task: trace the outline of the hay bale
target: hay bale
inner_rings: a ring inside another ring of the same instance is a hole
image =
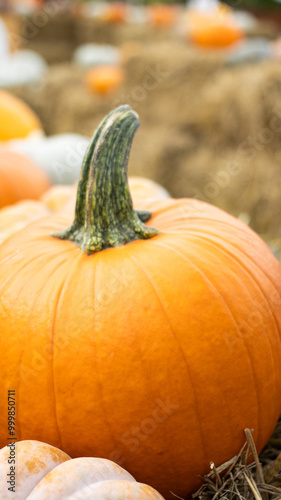
[[[136,136],[131,156],[130,171],[132,175],[144,175],[162,184],[175,196],[187,196],[201,198],[249,221],[250,225],[269,242],[280,234],[280,201],[281,179],[280,175],[281,151],[281,69],[278,62],[271,61],[230,69],[224,65],[223,56],[195,50],[179,40],[174,42],[144,43],[138,54],[127,62],[125,69],[128,77],[117,94],[104,98],[90,94],[83,85],[84,71],[71,64],[58,65],[51,68],[43,86],[36,90],[17,89],[18,94],[25,98],[37,112],[49,134],[70,131],[90,135],[106,113],[118,105],[128,103],[140,114],[141,126]]]

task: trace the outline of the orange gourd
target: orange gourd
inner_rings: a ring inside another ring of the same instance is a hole
[[[82,499],[93,500],[164,500],[160,494],[148,485],[137,483],[133,477],[125,470],[113,462],[102,458],[78,458],[73,460],[65,453],[57,448],[41,442],[30,440],[28,441],[20,441],[13,445],[7,446],[0,451],[0,495],[3,500],[7,497],[7,487],[13,488],[13,477],[9,476],[14,462],[10,463],[16,455],[15,475],[16,481],[14,488],[18,500],[59,500],[63,499],[74,500]],[[10,482],[6,483],[8,478]]]
[[[218,8],[213,11],[207,12],[203,11],[191,10],[188,16],[189,26],[189,37],[191,41],[197,45],[208,48],[222,48],[227,47],[243,39],[245,35],[243,31],[236,23],[234,18],[233,18],[231,9],[227,6],[219,4]]]
[[[0,90],[0,141],[6,141],[18,138],[24,138],[28,136],[32,133],[42,133],[42,127],[39,120],[31,109],[22,101],[6,91]]]
[[[36,220],[0,244],[0,368],[1,386],[0,409],[0,444],[7,445],[7,390],[15,389],[17,405],[17,438],[47,441],[72,456],[102,456],[123,466],[139,481],[153,485],[167,500],[173,497],[170,492],[184,498],[200,485],[199,476],[208,472],[210,460],[219,465],[238,452],[244,441],[244,428],[252,428],[257,449],[261,450],[271,435],[281,410],[281,266],[263,241],[250,228],[214,206],[192,199],[140,199],[133,209],[127,182],[127,167],[130,148],[138,123],[137,115],[127,106],[121,106],[103,121],[92,140],[85,157],[78,189],[74,223],[70,213],[58,213]]]
[[[122,68],[115,66],[106,65],[104,66],[100,66],[94,67],[87,71],[85,79],[86,85],[88,89],[92,92],[103,96],[107,96],[116,90],[121,85],[124,80],[124,72]]]
[[[102,20],[107,23],[112,24],[122,24],[126,22],[128,18],[128,5],[124,2],[111,2],[106,5],[106,7],[105,11],[102,16]]]
[[[172,26],[176,22],[178,15],[178,10],[176,6],[170,5],[158,4],[154,4],[147,8],[148,17],[150,24],[156,27],[167,27]]]
[[[46,190],[51,186],[48,178],[44,172],[26,157],[18,153],[2,148],[0,151],[0,208],[24,199],[39,199]]]

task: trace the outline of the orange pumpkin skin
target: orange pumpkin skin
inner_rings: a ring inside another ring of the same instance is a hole
[[[0,443],[6,444],[6,395],[9,388],[14,388],[17,395],[17,439],[36,439],[51,442],[73,457],[97,455],[114,460],[124,467],[139,481],[150,484],[168,499],[171,491],[183,498],[199,486],[198,475],[208,472],[210,460],[220,464],[238,452],[244,441],[243,428],[253,428],[255,441],[259,452],[269,439],[281,411],[281,267],[269,249],[255,233],[239,221],[211,205],[192,199],[143,200],[135,203],[136,209],[152,211],[148,225],[160,230],[157,236],[88,255],[72,242],[55,238],[50,235],[68,226],[72,219],[70,214],[56,214],[33,222],[0,245],[0,314],[1,326],[0,349],[5,355],[0,357],[1,390],[0,405]],[[32,400],[32,419],[29,411]]]
[[[57,448],[44,443],[32,440],[17,442],[14,449],[17,458],[16,473],[16,490],[18,499],[33,500],[59,500],[63,499],[76,500],[83,498],[90,500],[121,500],[125,499],[130,500],[164,500],[162,496],[150,486],[138,483],[129,473],[113,462],[105,459],[97,458],[78,458],[73,460],[66,454]],[[7,475],[10,471],[10,465],[8,461],[11,451],[7,446],[0,451],[0,492],[2,500],[7,496]]]
[[[217,12],[213,13],[204,13],[191,10],[188,16],[189,22],[189,37],[191,41],[197,45],[204,47],[222,48],[227,47],[243,39],[245,35],[242,29],[239,28],[231,17],[231,10],[227,6],[223,5],[219,7]]]
[[[143,199],[149,200],[158,199],[163,199],[170,198],[169,193],[159,184],[149,179],[141,177],[133,176],[129,178],[129,187],[132,195],[133,201],[137,202]]]
[[[14,203],[23,199],[39,199],[46,190],[50,187],[50,183],[45,173],[26,157],[18,153],[7,150],[3,148],[0,151],[0,208]]]
[[[148,17],[150,24],[156,27],[170,27],[176,22],[178,11],[176,7],[172,5],[155,4],[148,7]]]
[[[42,201],[51,212],[58,212],[68,210],[72,211],[74,213],[76,198],[77,185],[72,186],[66,185],[55,185],[50,188],[41,198]]]
[[[25,200],[5,207],[0,210],[0,244],[11,235],[24,228],[28,224],[36,220],[45,216],[50,215],[50,211],[47,206],[43,203],[39,201]]]
[[[206,21],[206,24],[202,23],[202,25],[195,28],[190,31],[190,38],[192,42],[200,46],[205,47],[223,48],[231,45],[243,39],[244,37],[243,31],[235,26],[228,25],[215,26],[217,25],[209,25]]]
[[[17,138],[24,138],[33,133],[42,133],[42,127],[39,120],[31,109],[22,101],[6,91],[0,90],[0,141],[6,141]]]
[[[103,21],[110,24],[122,24],[126,22],[128,17],[128,6],[126,3],[122,2],[113,2],[108,4],[106,10],[103,15],[102,18]]]
[[[85,80],[87,88],[92,92],[98,94],[102,96],[106,96],[110,94],[116,90],[120,86],[124,80],[124,71],[120,68],[116,66],[99,66],[90,69],[86,74]]]

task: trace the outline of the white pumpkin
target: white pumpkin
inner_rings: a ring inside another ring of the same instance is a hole
[[[107,459],[87,457],[72,459],[64,452],[48,444],[32,440],[13,442],[0,450],[0,500],[7,500],[11,498],[18,500],[122,500],[128,499],[143,500],[164,500],[162,496],[150,486],[137,482],[131,474],[115,463]]]
[[[0,71],[0,88],[6,88],[14,86],[38,83],[44,76],[47,70],[47,64],[41,56],[32,51],[26,50],[22,50],[16,52],[1,60]]]
[[[121,62],[121,55],[120,51],[116,47],[108,45],[99,45],[90,43],[79,46],[74,52],[73,57],[74,62],[79,65],[85,67],[91,67],[101,65],[119,65]]]
[[[60,134],[48,137],[33,137],[22,140],[14,140],[10,141],[6,144],[8,148],[21,153],[27,156],[43,169],[47,173],[53,184],[72,184],[79,179],[83,158],[90,139],[78,134]]]

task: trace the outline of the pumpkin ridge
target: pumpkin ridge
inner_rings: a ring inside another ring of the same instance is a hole
[[[106,424],[111,436],[112,442],[114,442],[114,449],[118,449],[118,443],[116,439],[112,430],[112,426],[109,421],[108,414],[104,400],[104,392],[102,383],[100,377],[98,366],[98,358],[97,354],[98,350],[97,342],[94,333],[93,338],[95,354],[95,361],[97,369],[96,371],[98,383],[99,392],[101,395],[100,402],[103,412],[104,417],[105,415],[105,420]],[[94,299],[93,303],[94,311],[94,316],[96,316],[97,306],[96,301],[97,303],[97,278],[100,267],[100,259],[99,258],[95,259],[96,264],[94,276]],[[94,323],[93,328],[93,332],[96,331]]]
[[[52,350],[51,368],[52,376],[52,381],[54,400],[54,414],[59,440],[60,445],[59,448],[63,450],[62,436],[59,425],[58,421],[57,410],[56,393],[55,386],[54,363],[54,357],[55,335],[55,329],[57,313],[58,308],[61,296],[65,285],[65,281],[63,281],[60,286],[56,299],[56,304],[54,308],[54,316],[52,324],[51,338]]]
[[[42,292],[48,284],[48,280],[46,280],[36,296],[30,311],[29,317],[32,318],[33,313],[40,298]],[[25,349],[24,346],[23,347],[19,361],[19,377],[18,388],[18,392],[20,395],[21,379],[21,364],[23,357]],[[67,257],[65,257],[65,258],[62,262],[58,262],[55,267],[56,268],[52,270],[52,275],[56,273],[56,271],[60,270],[62,265],[66,262],[67,262]],[[50,260],[47,260],[47,264],[45,267],[47,268],[50,263]],[[61,258],[62,257],[55,254],[54,253],[54,258],[58,258],[57,257]],[[19,429],[19,435],[20,433],[20,419],[18,419]],[[49,255],[50,254],[45,254],[46,258],[48,259]],[[18,402],[18,406],[20,407],[20,399]],[[44,268],[40,265],[40,269]],[[42,257],[39,254],[38,257]],[[33,261],[31,262],[34,262],[34,258]]]
[[[0,289],[0,294],[1,294],[7,290],[12,283],[13,285],[13,279],[17,277],[18,273],[25,268],[31,263],[34,262],[34,256],[33,258],[26,262],[25,262],[23,266],[15,271],[16,272],[11,275],[9,275],[9,277]],[[3,262],[0,263],[0,269],[3,264]],[[13,236],[12,234],[11,237]],[[39,256],[38,257],[39,259]]]
[[[259,267],[257,263],[251,259],[251,256],[246,253],[247,252],[241,250],[236,244],[231,243],[231,247],[236,250],[242,255],[245,257],[257,267],[261,271],[278,293],[279,295],[280,293],[280,288],[278,289],[275,284],[272,280],[270,276],[266,271],[266,269]],[[197,233],[193,233],[201,237],[203,240],[208,241],[206,237],[204,235],[200,235]],[[209,232],[210,236],[213,236],[213,234]],[[254,232],[251,233],[254,233],[252,234],[256,236]],[[218,247],[219,249],[219,244]]]
[[[198,400],[195,389],[191,374],[191,371],[178,338],[173,328],[164,306],[162,301],[151,279],[146,272],[143,267],[134,256],[130,255],[130,256],[140,268],[142,270],[155,294],[163,312],[172,334],[176,341],[183,360],[186,368],[186,373],[190,381],[191,386],[193,391],[195,402],[196,411],[198,423],[198,427],[202,446],[201,449],[203,453],[205,461],[207,460],[207,455],[206,450],[204,444],[203,434],[199,412],[198,404]],[[173,462],[171,462],[172,466],[173,468]],[[163,246],[165,245],[160,245]]]
[[[80,260],[81,255],[79,253],[73,257],[73,262],[71,267],[68,260],[65,261],[69,264],[66,266],[69,270],[62,278],[62,280],[59,291],[57,296],[56,305],[54,308],[54,315],[52,327],[52,338],[51,338],[53,354],[52,359],[52,380],[53,384],[54,400],[55,420],[60,442],[60,448],[64,449],[61,430],[60,431],[60,427],[57,409],[57,402],[55,376],[55,371],[54,360],[55,358],[54,353],[55,341],[56,329],[56,325],[58,314],[63,293],[67,284],[72,278],[77,269],[80,265]]]
[[[211,241],[207,238],[199,236],[199,239],[202,239],[210,244],[210,246],[215,248],[225,254],[231,260],[240,267],[243,271],[249,278],[255,286],[263,298],[265,307],[268,311],[269,315],[272,319],[279,343],[281,346],[281,340],[278,334],[278,325],[276,317],[269,304],[266,299],[265,294],[259,283],[255,278],[253,273],[251,273],[249,268],[243,265],[238,256],[237,260],[231,253],[227,248],[220,245]],[[241,252],[247,259],[250,264],[255,266],[261,274],[264,274],[262,269],[243,252]],[[276,363],[275,359],[273,355],[273,348],[267,335],[266,336],[267,342],[269,346],[271,353],[271,358],[274,366],[276,367]],[[278,392],[277,387],[277,380],[276,376],[274,377],[275,383],[275,390],[276,396]],[[275,369],[273,374],[277,373]],[[227,245],[227,241],[223,242]],[[239,249],[234,247],[238,251],[239,253]],[[270,279],[269,282],[273,285]],[[245,287],[246,291],[247,289],[246,285]]]
[[[168,248],[176,253],[180,256],[187,262],[191,264],[194,268],[198,270],[199,274],[203,277],[205,281],[211,285],[211,289],[213,289],[217,295],[221,300],[225,307],[229,312],[235,326],[239,333],[239,327],[237,321],[234,316],[231,310],[224,297],[214,284],[211,281],[200,267],[193,262],[182,254],[179,250],[169,246],[165,244],[161,244],[157,244]],[[259,411],[260,405],[257,392],[256,377],[254,373],[252,364],[251,359],[249,355],[249,350],[244,338],[243,336],[245,348],[248,355],[249,361],[249,366],[250,366],[253,378],[253,385],[255,390],[257,407]],[[257,422],[257,426],[255,430],[258,434],[259,429],[258,420]]]
[[[40,223],[41,224],[44,219],[49,219],[51,216],[53,219],[53,215],[51,214],[45,214],[38,220],[39,219],[34,219],[28,222],[27,223],[27,224],[20,229],[17,230],[16,233],[14,233],[10,234],[7,238],[4,239],[4,241],[0,242],[0,246],[5,245],[10,242],[10,240],[14,237],[16,238],[23,233],[29,228],[36,224],[38,224],[39,221]],[[0,266],[3,265],[3,260],[1,263],[0,261]],[[32,243],[29,245],[31,246],[34,244]],[[27,248],[27,245],[24,247]]]
[[[249,278],[260,295],[263,297],[265,305],[267,308],[268,314],[272,321],[272,323],[277,334],[278,343],[280,344],[280,336],[278,336],[278,324],[276,320],[275,316],[273,312],[269,306],[267,307],[267,302],[264,293],[259,284],[253,277],[247,268],[242,265],[240,261],[236,260],[233,256],[218,245],[216,245],[210,241],[206,238],[201,237],[201,239],[208,242],[211,246],[225,254],[234,264],[239,266],[243,271],[248,278]],[[271,357],[272,363],[276,367],[276,362],[273,353],[273,347],[268,336],[266,334],[266,338]],[[252,261],[244,252],[240,252],[245,256],[246,256],[250,264],[255,266],[259,270],[262,275],[263,272],[254,261]],[[276,371],[274,371],[274,376],[275,394],[278,395],[277,386],[277,376],[275,375]],[[250,363],[255,381],[255,387],[257,392],[256,376],[253,370],[253,364],[251,361],[251,357],[249,356]],[[250,299],[250,295],[247,291],[247,287],[243,282],[243,287]],[[246,340],[248,339],[243,336],[244,343],[247,346]],[[256,441],[257,448],[259,448],[258,437]],[[235,322],[237,323],[230,309],[231,316],[232,315]],[[275,401],[275,409],[277,408],[277,404]],[[257,415],[259,416],[262,412],[258,412]],[[249,348],[247,347],[247,351],[249,355]],[[237,324],[238,332],[240,327]],[[260,403],[258,403],[258,407],[261,407]],[[258,430],[256,435],[259,436]],[[278,413],[275,411],[276,415]],[[209,250],[206,251],[209,252]]]
[[[1,294],[9,288],[9,286],[13,286],[14,285],[13,278],[18,278],[18,275],[21,270],[25,269],[29,264],[34,262],[34,257],[33,259],[29,261],[23,266],[14,273],[12,277],[8,281],[8,286],[1,289],[0,292]],[[17,373],[19,386],[20,388],[21,374],[21,363],[23,355],[24,349],[24,343],[22,343],[22,347],[21,354],[19,358],[18,375]],[[20,440],[21,432],[21,430],[20,419],[17,419],[17,434],[18,440]],[[31,307],[31,315],[33,311],[36,303],[36,299],[33,303],[34,305],[32,309]],[[21,294],[24,287],[24,283],[23,286],[19,291],[18,293]],[[20,402],[18,402],[18,405],[20,405]],[[18,391],[20,395],[20,391],[18,390]],[[38,258],[40,257],[39,255]]]
[[[250,265],[258,269],[259,272],[264,275],[272,286],[277,290],[274,282],[270,278],[264,271],[263,269],[259,267],[257,263],[250,258],[246,253],[241,251],[236,245],[231,244],[231,248],[235,249],[238,253],[238,254],[233,255],[230,249],[225,245],[229,245],[227,241],[223,241],[224,245],[220,243],[213,239],[210,239],[202,235],[198,235],[198,233],[193,233],[197,238],[209,243],[213,247],[219,250],[226,255],[242,268],[241,269],[251,278],[252,282],[253,281],[263,297],[265,302],[265,305],[272,316],[276,331],[279,331],[277,320],[275,314],[269,306],[268,301],[266,301],[265,293],[261,287],[260,283],[255,279],[255,274],[251,272],[249,268],[243,265],[242,261],[239,256],[239,253],[245,258],[246,258]],[[279,341],[281,346],[281,338],[278,334]]]

